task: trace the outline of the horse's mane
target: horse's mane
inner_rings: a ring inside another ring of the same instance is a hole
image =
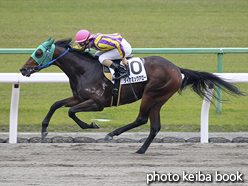
[[[70,52],[74,53],[75,54],[79,54],[80,57],[80,55],[82,56],[94,59],[96,59],[96,57],[94,57],[91,53],[87,52],[85,52],[82,50],[75,49],[71,46],[72,40],[72,38],[68,38],[70,39],[65,39],[59,40],[54,43],[55,45],[63,48],[70,48]]]

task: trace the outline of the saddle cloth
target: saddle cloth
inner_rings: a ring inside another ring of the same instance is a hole
[[[114,81],[113,82],[112,77],[114,77],[114,73],[115,73],[113,69],[105,66],[103,66],[103,72],[106,78],[110,80],[114,85],[114,88],[112,94],[112,98],[110,107],[113,106],[118,106],[119,104],[120,99],[121,85],[126,84],[136,83],[140,82],[147,81],[147,77],[145,69],[141,59],[136,57],[137,58],[129,58],[128,60],[129,72],[130,76]],[[119,63],[122,65],[122,62]]]
[[[147,76],[143,63],[141,59],[137,57],[133,58],[128,59],[129,71],[130,76],[120,79],[120,84],[124,84],[137,83],[145,81],[147,81]],[[111,68],[104,66],[103,69],[104,74],[106,78],[110,80],[114,85],[115,81],[112,80],[112,76],[113,78],[114,76],[115,71]],[[123,65],[121,61],[120,63],[122,65]]]

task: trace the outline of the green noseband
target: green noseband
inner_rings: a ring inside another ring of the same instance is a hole
[[[54,37],[51,41],[51,36],[47,41],[42,44],[35,50],[31,56],[39,65],[39,69],[48,67],[51,65],[45,65],[47,64],[52,60],[55,48],[55,44],[53,44],[55,39]],[[39,51],[39,49],[43,51],[43,56],[39,58],[36,57],[35,54],[38,49]]]

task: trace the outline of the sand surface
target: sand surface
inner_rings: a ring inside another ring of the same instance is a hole
[[[96,185],[100,186],[107,185],[123,185],[134,186],[147,185],[147,179],[152,180],[155,173],[159,175],[155,178],[163,181],[150,183],[150,185],[193,185],[211,185],[248,185],[246,181],[248,178],[248,144],[235,144],[231,143],[223,144],[211,144],[189,143],[173,144],[153,143],[145,154],[142,155],[134,153],[139,149],[142,144],[138,143],[115,143],[103,144],[99,143],[83,144],[73,144],[69,143],[65,144],[48,144],[39,143],[35,144],[0,144],[0,185],[16,186],[29,185],[86,185],[84,186]],[[226,179],[228,175],[233,179],[242,178],[243,182],[216,182],[216,171],[222,175],[226,174]],[[204,174],[206,180],[211,177],[211,181],[199,181],[199,174]],[[170,174],[174,176],[174,181],[169,181]],[[190,174],[194,175],[193,181],[189,178]],[[175,182],[178,177],[179,181]],[[167,175],[167,183],[165,180]]]

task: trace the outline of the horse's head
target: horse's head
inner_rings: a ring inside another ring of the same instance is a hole
[[[20,70],[23,76],[27,76],[28,77],[33,73],[34,73],[42,69],[50,66],[49,62],[53,61],[52,60],[55,48],[54,39],[51,40],[51,36],[47,41],[42,44],[36,49],[28,60],[23,66]]]

